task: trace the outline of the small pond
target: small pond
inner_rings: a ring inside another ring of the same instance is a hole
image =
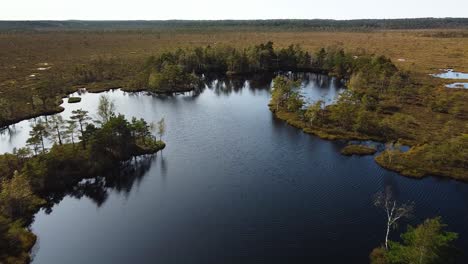
[[[439,78],[448,79],[468,79],[468,73],[458,72],[453,71],[453,69],[447,69],[443,71],[445,72],[435,74],[431,74],[431,76]]]
[[[460,89],[468,89],[468,83],[454,83],[446,85],[447,88]]]

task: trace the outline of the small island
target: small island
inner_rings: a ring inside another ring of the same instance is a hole
[[[351,144],[352,145],[348,145],[341,150],[341,154],[348,156],[356,155],[360,156],[371,155],[375,154],[377,151],[374,147],[371,147],[363,145],[359,145]]]
[[[77,103],[81,102],[81,97],[69,97],[68,99],[68,103]]]

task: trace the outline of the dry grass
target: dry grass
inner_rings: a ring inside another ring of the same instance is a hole
[[[272,40],[279,48],[295,43],[302,45],[306,50],[313,51],[324,46],[339,45],[350,51],[366,50],[372,53],[383,54],[392,58],[399,67],[422,73],[432,73],[437,69],[450,67],[462,71],[468,71],[468,38],[440,38],[428,37],[420,31],[389,31],[362,33],[342,32],[211,32],[191,33],[174,31],[174,32],[53,32],[39,33],[20,33],[0,34],[0,56],[1,80],[4,81],[12,77],[23,77],[24,73],[30,73],[37,72],[37,64],[44,62],[52,63],[54,68],[72,63],[85,62],[91,58],[102,56],[115,56],[130,60],[145,58],[149,55],[178,47],[227,44],[242,47]],[[406,61],[397,61],[402,58]]]

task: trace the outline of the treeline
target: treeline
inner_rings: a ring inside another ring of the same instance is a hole
[[[185,91],[193,89],[200,85],[201,76],[207,74],[218,74],[232,76],[238,75],[245,76],[256,74],[273,73],[283,71],[324,73],[344,79],[350,78],[352,73],[358,71],[366,72],[366,76],[362,76],[362,80],[373,73],[367,73],[367,70],[371,71],[375,68],[380,67],[391,75],[396,71],[394,65],[384,57],[379,57],[375,59],[371,56],[366,55],[358,56],[346,53],[340,48],[323,48],[313,54],[303,50],[299,45],[291,45],[286,48],[276,49],[271,41],[243,49],[237,49],[230,46],[210,46],[185,49],[179,49],[156,56],[150,57],[146,62],[139,74],[128,82],[129,87],[136,89],[146,89],[156,92]],[[381,82],[382,87],[387,83]]]
[[[261,20],[170,20],[148,21],[81,21],[77,20],[69,21],[0,21],[0,31],[37,30],[37,31],[52,30],[65,31],[68,30],[246,30],[253,29],[257,30],[261,29],[266,30],[298,30],[302,31],[315,30],[368,30],[391,29],[434,29],[438,28],[451,29],[468,28],[468,18],[412,18],[410,19],[367,19],[345,20],[317,19],[283,19]]]
[[[154,153],[164,148],[165,144],[152,135],[152,131],[155,127],[144,120],[133,118],[130,122],[122,115],[114,113],[113,102],[106,97],[101,97],[98,112],[99,120],[92,120],[86,110],[74,110],[70,120],[64,120],[59,116],[38,120],[32,127],[27,147],[17,149],[11,154],[0,155],[0,263],[28,263],[30,259],[29,252],[35,242],[36,238],[27,228],[39,208],[43,206],[51,207],[55,200],[57,195],[69,189],[73,189],[82,179],[105,175],[108,171],[119,167],[120,162],[130,159],[135,156]],[[164,118],[158,124],[158,134],[162,137],[165,132]],[[47,141],[54,143],[51,148],[47,149]]]

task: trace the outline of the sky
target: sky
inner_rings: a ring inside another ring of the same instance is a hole
[[[0,0],[0,20],[67,20],[71,19],[88,20],[156,20],[179,19],[213,20],[222,19],[348,19],[373,18],[404,18],[427,17],[468,17],[468,0],[352,0],[262,0],[200,0],[196,1],[186,0]]]

